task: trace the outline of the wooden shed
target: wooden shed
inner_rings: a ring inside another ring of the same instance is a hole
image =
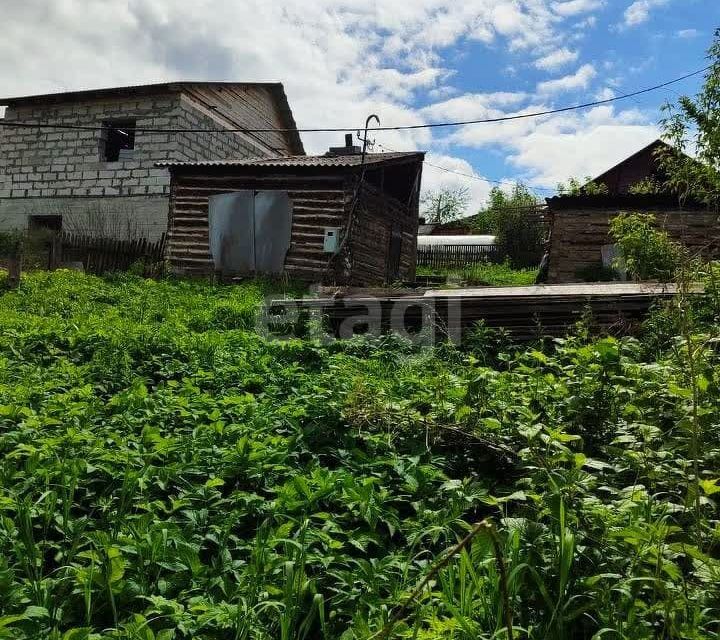
[[[720,216],[717,211],[708,209],[707,205],[697,202],[685,202],[681,208],[677,198],[667,194],[650,194],[644,195],[621,194],[591,196],[587,195],[554,197],[547,200],[551,221],[551,228],[548,255],[548,283],[578,282],[589,279],[593,273],[600,273],[603,266],[603,247],[610,247],[614,241],[609,234],[610,220],[621,213],[649,213],[654,215],[658,227],[665,229],[672,239],[685,245],[694,253],[714,257],[720,256]]]
[[[366,285],[414,278],[419,214],[419,196],[424,152],[362,154],[356,146],[335,148],[322,156],[297,156],[262,159],[163,163],[171,172],[171,195],[167,252],[173,271],[178,274],[219,275],[229,277],[272,272],[311,282]],[[234,253],[233,261],[222,258]]]

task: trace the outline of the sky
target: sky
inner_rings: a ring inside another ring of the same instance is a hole
[[[9,96],[175,80],[282,81],[299,127],[362,127],[368,114],[377,113],[384,127],[486,118],[567,106],[642,89],[702,68],[715,28],[720,26],[720,0],[2,0],[4,30],[0,45],[0,95]],[[481,206],[495,182],[522,181],[543,197],[551,195],[559,181],[598,174],[658,137],[661,105],[698,91],[703,77],[695,77],[662,90],[608,105],[538,118],[454,128],[374,133],[375,150],[426,150],[423,189],[466,186],[473,195],[469,213]],[[343,143],[343,134],[302,134],[307,152],[316,154]]]

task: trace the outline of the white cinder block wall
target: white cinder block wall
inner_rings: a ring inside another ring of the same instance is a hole
[[[0,131],[0,229],[27,227],[31,215],[63,215],[63,229],[74,230],[89,226],[97,227],[99,217],[105,229],[120,237],[129,231],[156,240],[167,230],[170,179],[168,170],[154,167],[157,161],[215,159],[265,156],[268,150],[256,146],[246,135],[231,133],[172,133],[136,132],[132,161],[105,162],[101,158],[101,131],[91,131],[2,127]],[[121,98],[88,99],[47,104],[7,107],[5,121],[36,122],[99,126],[107,120],[134,119],[138,128],[221,128],[222,124],[198,109],[180,93]]]

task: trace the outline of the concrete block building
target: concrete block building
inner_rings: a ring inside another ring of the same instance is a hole
[[[154,240],[167,230],[170,186],[169,169],[155,166],[160,163],[305,155],[282,84],[274,83],[175,82],[0,99],[6,111],[0,122],[0,230],[35,226],[110,237],[144,237]],[[284,129],[255,134],[247,129]],[[52,128],[32,125],[58,125]]]

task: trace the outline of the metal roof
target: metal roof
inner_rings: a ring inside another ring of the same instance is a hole
[[[457,245],[470,246],[476,246],[495,245],[497,238],[493,235],[449,235],[445,236],[441,235],[418,235],[417,240],[418,246],[453,246]]]
[[[332,167],[349,168],[362,166],[362,154],[347,155],[293,156],[284,156],[272,158],[233,159],[219,160],[183,161],[167,161],[155,163],[159,167],[182,168],[205,167],[246,167],[253,168],[276,167],[283,168]],[[372,165],[413,160],[422,161],[424,157],[424,152],[389,152],[387,153],[368,153],[365,157],[365,165]]]

